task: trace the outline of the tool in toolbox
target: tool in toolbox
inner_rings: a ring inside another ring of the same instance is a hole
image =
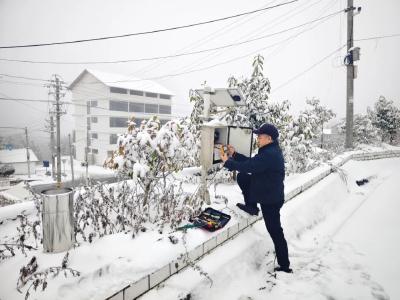
[[[183,230],[193,228],[202,228],[208,231],[212,232],[222,228],[228,223],[231,218],[231,216],[220,211],[214,209],[209,207],[202,212],[197,216],[191,218],[190,221],[193,224],[188,224],[181,227],[177,228],[177,230]]]

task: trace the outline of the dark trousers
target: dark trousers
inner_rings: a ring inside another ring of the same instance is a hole
[[[274,244],[277,260],[279,265],[284,268],[289,267],[290,264],[288,256],[288,250],[287,243],[285,239],[283,231],[280,220],[280,210],[283,204],[273,205],[260,204],[265,224],[267,229]],[[238,173],[237,178],[237,182],[243,193],[244,199],[246,205],[255,209],[258,210],[257,203],[251,202],[249,197],[250,187],[250,183],[251,175],[243,173]]]

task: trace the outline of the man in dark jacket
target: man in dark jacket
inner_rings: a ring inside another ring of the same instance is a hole
[[[236,152],[232,146],[228,146],[228,155],[223,155],[222,160],[226,169],[239,171],[237,178],[238,184],[243,193],[245,204],[239,203],[236,205],[241,209],[252,215],[258,215],[259,210],[256,203],[260,203],[263,216],[267,228],[275,247],[275,251],[279,266],[275,270],[291,273],[287,244],[284,235],[280,220],[280,210],[284,202],[284,179],[285,175],[283,155],[278,142],[279,133],[275,126],[265,123],[257,130],[252,131],[257,135],[258,153],[254,157],[250,158]]]

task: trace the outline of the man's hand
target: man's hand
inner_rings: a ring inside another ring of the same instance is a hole
[[[231,145],[228,144],[227,146],[227,150],[229,151],[227,151],[230,157],[232,157],[235,152],[235,148]]]
[[[223,153],[225,154],[221,154],[221,159],[224,163],[228,160],[228,156],[227,153]]]

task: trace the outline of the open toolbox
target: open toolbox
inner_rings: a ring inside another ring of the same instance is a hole
[[[197,227],[202,228],[208,231],[212,232],[222,228],[230,221],[231,217],[231,216],[220,211],[214,209],[210,207],[207,207],[206,209],[197,216],[192,218],[190,221]]]

